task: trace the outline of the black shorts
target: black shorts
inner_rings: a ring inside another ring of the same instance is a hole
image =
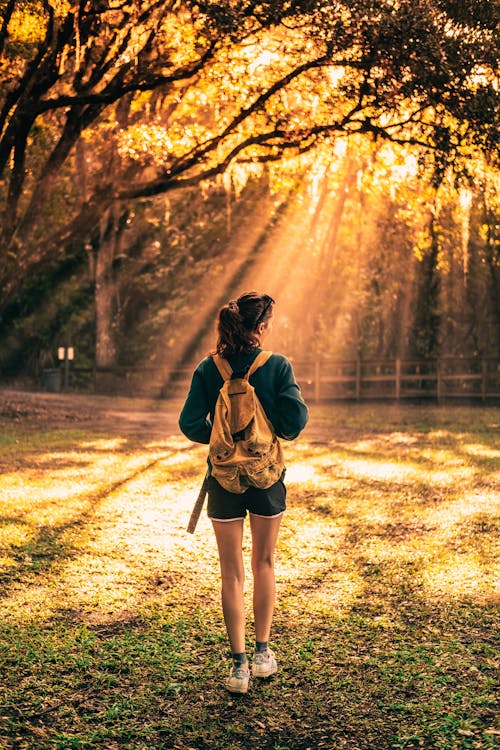
[[[208,517],[214,520],[227,521],[246,518],[247,510],[252,514],[264,517],[274,517],[282,514],[286,508],[286,488],[283,481],[284,471],[282,476],[277,482],[267,489],[262,489],[250,487],[242,494],[232,493],[223,488],[215,478],[210,476],[208,480]]]

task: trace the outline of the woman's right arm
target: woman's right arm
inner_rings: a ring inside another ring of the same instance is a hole
[[[191,385],[184,405],[179,418],[179,426],[184,435],[194,442],[209,444],[212,425],[208,417],[210,409],[205,384],[198,367],[193,376]]]

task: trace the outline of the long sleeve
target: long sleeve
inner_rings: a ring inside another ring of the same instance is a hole
[[[279,389],[277,394],[276,413],[276,421],[275,428],[279,437],[289,440],[295,439],[306,425],[308,420],[308,409],[303,399],[298,385],[295,378],[291,363],[284,356],[281,361],[279,384]]]
[[[210,407],[205,384],[198,368],[193,375],[189,392],[179,418],[179,426],[184,435],[192,441],[205,444],[209,444],[212,425],[209,417]]]

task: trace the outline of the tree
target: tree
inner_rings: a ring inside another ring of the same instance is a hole
[[[443,0],[347,1],[292,0],[283,4],[245,0],[222,2],[133,1],[113,4],[98,0],[68,3],[58,0],[2,0],[3,19],[0,29],[3,78],[0,108],[0,172],[3,204],[0,283],[4,308],[27,275],[95,232],[105,211],[116,201],[129,202],[198,183],[223,172],[231,163],[280,160],[286,153],[300,153],[340,134],[365,133],[375,138],[414,144],[432,153],[439,173],[450,160],[457,164],[474,148],[493,154],[497,128],[495,109],[498,98],[494,77],[498,4],[481,0],[467,5]],[[94,151],[85,200],[69,182],[82,138]],[[109,172],[108,150],[120,155]],[[140,140],[149,137],[149,147],[145,153]]]

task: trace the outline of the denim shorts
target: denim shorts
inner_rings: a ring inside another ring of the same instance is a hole
[[[247,511],[251,514],[264,517],[274,517],[282,514],[286,508],[286,488],[283,481],[284,471],[281,478],[269,488],[265,489],[250,487],[242,494],[232,493],[223,488],[213,476],[208,477],[208,517],[213,520],[226,521],[246,518]]]

